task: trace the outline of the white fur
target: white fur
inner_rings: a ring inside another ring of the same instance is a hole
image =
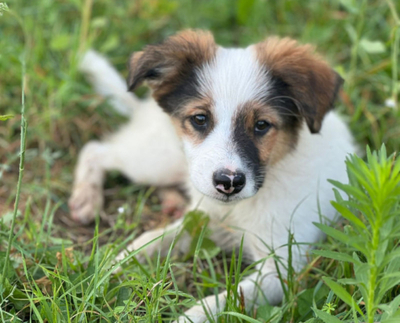
[[[129,111],[131,116],[130,121],[117,132],[110,135],[102,141],[92,141],[85,145],[79,156],[75,174],[72,195],[69,202],[72,217],[76,220],[85,223],[91,222],[102,206],[102,188],[105,171],[119,170],[131,180],[140,183],[161,186],[169,186],[182,183],[187,175],[186,164],[179,140],[169,118],[157,105],[153,100],[139,100],[126,90],[126,86],[121,77],[102,56],[93,51],[88,51],[79,67],[87,74],[90,81],[99,93],[108,97],[117,111]]]
[[[198,73],[198,78],[200,85],[200,90],[204,95],[211,94],[215,104],[215,111],[217,111],[218,115],[225,118],[235,112],[238,105],[245,103],[251,100],[261,100],[268,95],[268,84],[265,84],[265,76],[266,70],[256,59],[256,55],[254,47],[250,46],[244,49],[238,48],[225,48],[219,47],[215,59],[204,65]]]
[[[105,58],[93,50],[89,50],[84,55],[79,65],[79,69],[86,74],[98,93],[108,98],[114,109],[122,115],[127,116],[131,115],[133,107],[137,106],[139,103],[137,98],[131,93],[126,90],[126,82],[115,70]],[[100,79],[93,79],[98,78]]]
[[[326,116],[320,133],[312,135],[304,123],[301,129],[296,149],[268,170],[264,184],[258,192],[244,189],[240,193],[244,199],[234,204],[225,204],[214,199],[210,181],[212,172],[219,167],[244,167],[229,141],[232,130],[231,123],[237,105],[262,94],[259,89],[260,68],[251,56],[252,48],[242,50],[219,50],[215,65],[208,66],[200,73],[204,90],[212,90],[217,107],[217,126],[205,141],[196,147],[188,142],[184,142],[185,158],[170,120],[153,101],[133,100],[135,107],[130,123],[103,143],[90,144],[83,150],[78,163],[72,200],[81,196],[101,194],[90,189],[95,182],[99,188],[105,169],[119,169],[133,180],[149,184],[166,185],[186,180],[191,197],[190,209],[198,208],[210,215],[213,238],[218,245],[227,250],[239,245],[243,235],[246,255],[255,261],[268,258],[257,266],[258,272],[246,278],[240,285],[243,290],[246,304],[250,306],[264,297],[260,297],[260,289],[271,304],[279,303],[282,298],[282,289],[276,273],[274,261],[268,257],[272,250],[286,262],[288,255],[286,246],[289,228],[293,233],[297,243],[313,243],[322,238],[322,234],[311,222],[320,222],[319,205],[322,216],[330,220],[336,215],[329,202],[334,198],[331,185],[326,180],[330,178],[345,182],[346,174],[344,161],[347,154],[355,151],[351,134],[336,113],[330,113]],[[138,248],[164,233],[164,238],[152,244],[147,251],[150,255],[158,250],[164,255],[180,229],[181,219],[166,228],[147,232],[132,243],[116,260],[124,258],[127,252]],[[179,318],[179,322],[191,321],[199,323],[207,320],[206,311],[213,317],[225,307],[226,291],[218,295],[205,298]],[[88,69],[96,89],[100,88],[116,72],[108,66],[104,69]],[[298,270],[305,263],[306,244],[293,249],[294,267]],[[185,251],[189,245],[187,236],[183,236],[175,248]],[[116,97],[118,102],[125,102],[120,96],[122,92],[118,90],[109,94]],[[102,66],[97,60],[104,60],[99,55],[87,63]],[[76,217],[85,219],[84,212]],[[90,197],[85,206],[90,209]]]

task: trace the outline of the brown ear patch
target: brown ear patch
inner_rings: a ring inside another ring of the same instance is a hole
[[[265,66],[273,79],[277,80],[281,87],[287,91],[286,96],[290,96],[298,110],[297,113],[304,117],[311,132],[314,133],[319,132],[325,114],[332,108],[339,89],[343,81],[339,75],[318,55],[314,53],[314,47],[310,45],[299,45],[296,41],[289,38],[280,39],[276,37],[271,37],[262,42],[255,45],[258,60]]]
[[[143,82],[147,81],[149,85],[154,91],[154,97],[167,112],[177,104],[175,95],[169,95],[179,87],[181,95],[183,90],[191,92],[187,94],[193,95],[194,77],[195,69],[205,63],[212,60],[215,56],[217,46],[211,33],[204,31],[199,31],[187,30],[170,37],[160,44],[146,46],[144,50],[133,54],[130,59],[129,66],[128,89],[132,91]],[[172,99],[173,102],[166,102],[165,98]],[[187,85],[193,85],[189,89]]]

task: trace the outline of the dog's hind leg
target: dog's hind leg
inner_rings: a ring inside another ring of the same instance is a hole
[[[69,206],[72,218],[76,221],[86,224],[92,221],[95,217],[97,213],[101,211],[103,204],[103,190],[102,188],[106,170],[111,168],[113,163],[110,147],[105,143],[97,141],[91,141],[84,146],[79,155],[78,162],[75,171],[75,175],[72,194],[69,200]]]
[[[171,215],[175,218],[180,218],[183,214],[184,211],[187,204],[187,201],[183,193],[177,188],[168,187],[166,188],[160,188],[158,191],[158,195],[160,199],[161,203],[161,210],[163,214]]]
[[[186,176],[186,166],[183,153],[180,147],[178,139],[174,129],[167,116],[153,103],[144,101],[129,123],[103,141],[93,141],[86,144],[79,155],[75,173],[72,196],[69,201],[72,219],[82,223],[90,223],[101,209],[103,202],[102,186],[106,172],[110,170],[118,170],[135,183],[165,187],[182,184]],[[169,193],[167,196],[170,202],[177,199]]]

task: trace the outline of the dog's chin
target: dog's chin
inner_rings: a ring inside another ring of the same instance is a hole
[[[227,205],[231,204],[235,204],[240,201],[244,199],[244,198],[233,196],[227,196],[223,194],[214,194],[216,195],[208,196],[208,197],[214,200],[219,203],[221,203]]]
[[[209,194],[209,193],[200,192],[208,198],[218,203],[226,205],[232,205],[251,197],[255,195],[254,194],[250,196],[245,196],[240,194],[227,196],[225,194],[217,193],[219,192]]]

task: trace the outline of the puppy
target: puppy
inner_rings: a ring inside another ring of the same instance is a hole
[[[209,32],[188,30],[178,33],[160,44],[148,46],[132,55],[129,62],[128,89],[132,91],[145,81],[151,87],[153,99],[141,100],[126,92],[121,79],[102,57],[92,52],[87,54],[82,68],[90,77],[97,91],[111,97],[114,106],[127,110],[133,109],[130,123],[104,142],[89,143],[81,152],[76,172],[74,189],[70,203],[76,218],[84,222],[93,217],[94,211],[101,203],[101,182],[105,171],[111,169],[120,170],[134,181],[161,186],[185,183],[191,200],[188,210],[199,209],[209,215],[214,241],[222,248],[228,250],[238,246],[244,236],[244,253],[253,260],[261,262],[257,265],[258,272],[249,276],[239,284],[248,307],[265,298],[272,304],[280,303],[283,293],[274,260],[268,257],[272,251],[285,262],[288,258],[287,231],[291,230],[298,245],[293,250],[292,266],[298,271],[306,261],[307,244],[315,242],[322,238],[322,234],[313,224],[322,218],[333,219],[336,213],[329,203],[334,197],[329,177],[346,183],[345,156],[355,151],[352,137],[344,122],[331,110],[342,82],[341,77],[308,45],[301,45],[292,39],[272,37],[243,49],[219,47]],[[160,235],[165,236],[145,248],[148,254],[159,252],[165,255],[181,226],[181,219],[166,228],[145,233],[135,240],[116,260],[123,259],[127,253],[142,246]],[[225,305],[226,291],[217,296],[210,296],[186,312],[178,321],[205,322],[208,315],[215,318]],[[176,250],[185,251],[189,245],[187,236],[183,236],[175,245]]]

